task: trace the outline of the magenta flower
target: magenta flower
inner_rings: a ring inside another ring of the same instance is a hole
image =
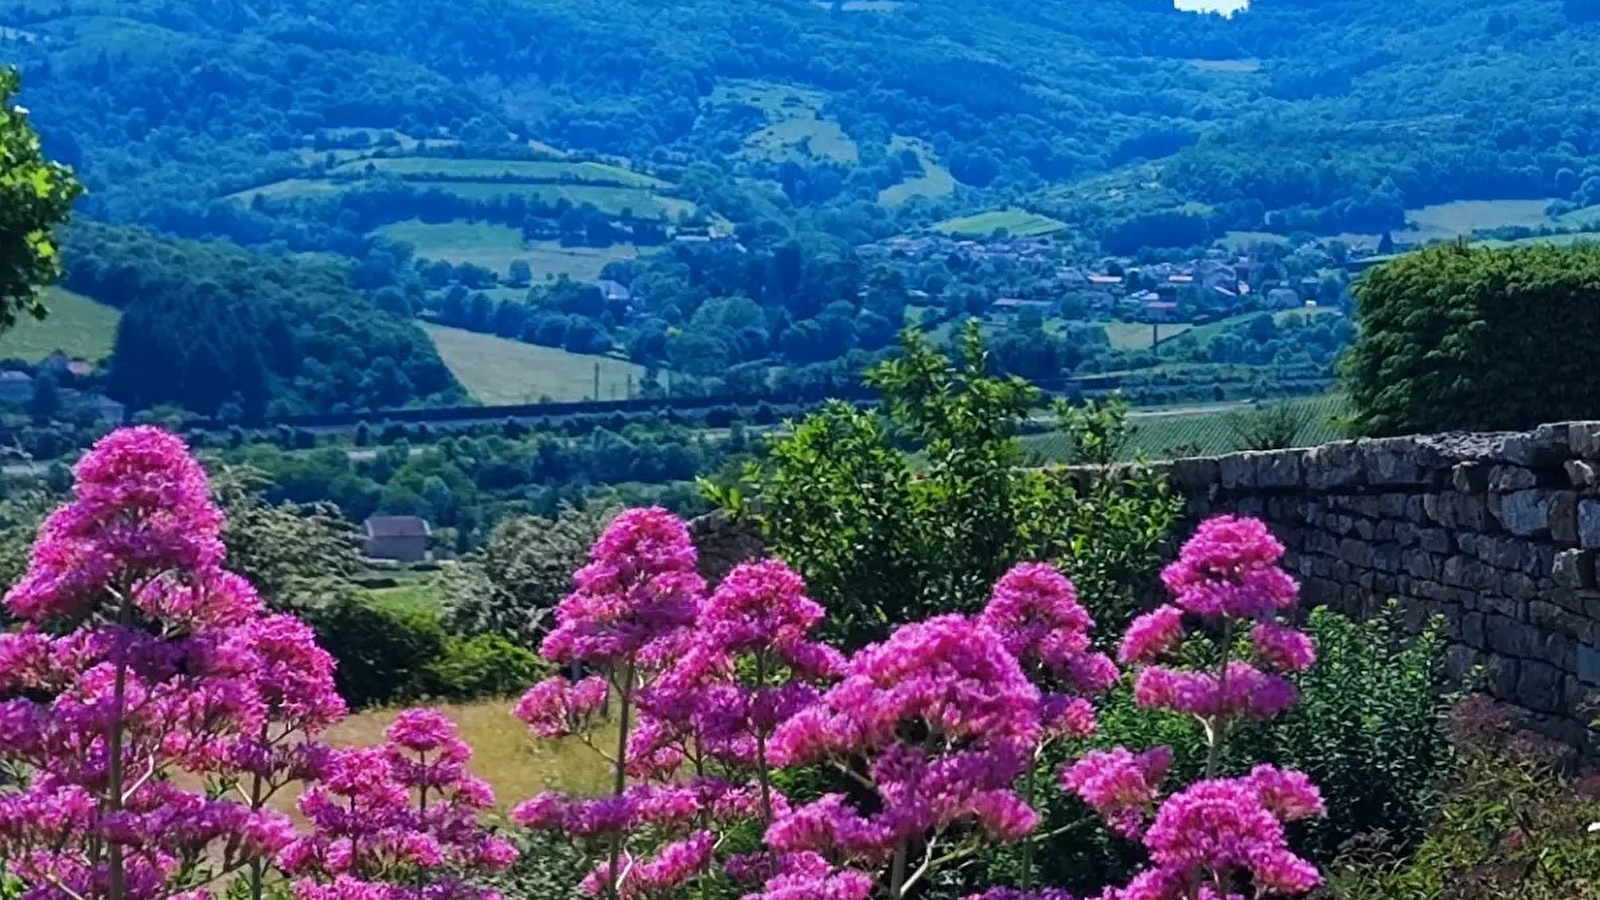
[[[683,522],[663,509],[631,509],[616,517],[592,549],[591,562],[574,575],[576,590],[559,604],[556,610],[557,626],[546,638],[540,651],[552,661],[612,665],[633,658],[646,646],[694,622],[705,586],[696,569],[696,552]]]
[[[1267,666],[1281,672],[1301,672],[1314,665],[1316,658],[1315,648],[1310,638],[1300,631],[1272,622],[1260,622],[1252,629],[1252,641],[1257,657]]]
[[[505,869],[517,858],[514,847],[481,827],[478,817],[494,803],[489,785],[466,773],[471,751],[460,739],[455,724],[435,709],[416,709],[404,711],[387,730],[384,746],[329,751],[320,762],[319,779],[304,792],[298,805],[314,830],[292,842],[279,854],[278,863],[295,881],[297,898],[380,895],[387,900],[489,900],[498,895],[473,881],[476,877]]]
[[[1248,876],[1257,891],[1266,894],[1305,894],[1321,882],[1315,866],[1290,852],[1281,822],[1263,803],[1262,794],[1251,778],[1201,781],[1172,796],[1163,804],[1144,839],[1155,868],[1177,884],[1196,887],[1204,883],[1231,883],[1240,876]],[[1187,894],[1172,893],[1165,896],[1178,900]]]
[[[1163,746],[1136,755],[1121,747],[1108,751],[1093,751],[1061,772],[1061,785],[1075,794],[1102,816],[1115,831],[1128,837],[1139,837],[1158,798],[1160,784],[1165,778],[1172,761],[1171,751]]]
[[[582,730],[597,716],[605,704],[610,687],[604,677],[592,676],[574,684],[564,676],[554,676],[535,685],[527,691],[515,707],[512,714],[527,724],[535,735],[542,738],[562,737]]]
[[[1177,648],[1183,637],[1183,610],[1173,605],[1163,605],[1155,610],[1137,617],[1125,633],[1118,657],[1124,664],[1134,663],[1149,664]]]
[[[1292,606],[1297,600],[1298,584],[1277,566],[1284,548],[1258,519],[1218,516],[1203,522],[1181,551],[1179,559],[1163,570],[1162,579],[1180,607],[1203,618],[1227,617],[1250,618]]]

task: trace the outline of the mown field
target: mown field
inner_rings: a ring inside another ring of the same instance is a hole
[[[948,170],[939,164],[931,149],[920,141],[896,135],[890,142],[889,151],[896,154],[910,149],[917,157],[923,168],[923,174],[879,190],[879,203],[889,206],[899,206],[918,196],[937,199],[954,193],[957,183]]]
[[[557,402],[626,399],[630,385],[636,390],[644,373],[644,367],[608,357],[579,354],[439,325],[423,324],[444,362],[473,397],[486,405],[531,403],[546,399]],[[595,369],[598,364],[600,395],[594,398]]]
[[[949,219],[932,226],[936,231],[956,236],[987,236],[1000,229],[1004,229],[1014,237],[1030,237],[1046,235],[1066,228],[1065,223],[1047,216],[1018,209],[1009,208]]]
[[[710,99],[713,106],[748,106],[757,108],[766,115],[769,123],[744,138],[744,153],[773,160],[781,160],[796,157],[813,157],[853,165],[859,160],[859,148],[837,121],[823,114],[824,94],[811,89],[775,82],[755,80],[731,80],[718,86]]]
[[[1340,437],[1334,420],[1346,410],[1344,398],[1336,393],[1317,397],[1250,403],[1227,403],[1168,409],[1134,410],[1129,417],[1134,430],[1122,456],[1131,460],[1141,455],[1153,459],[1171,458],[1176,455],[1215,455],[1243,449],[1238,432],[1244,418],[1256,414],[1256,410],[1282,402],[1304,413],[1306,422],[1295,443],[1305,447],[1336,440]],[[1056,433],[1025,436],[1027,448],[1046,462],[1059,462],[1065,459],[1066,446],[1062,437]]]
[[[358,175],[369,172],[386,172],[405,179],[436,177],[490,180],[566,181],[659,189],[669,185],[663,180],[618,166],[602,163],[535,160],[458,159],[427,157],[394,157],[358,160],[345,163],[332,170],[335,174]]]
[[[23,315],[14,328],[0,335],[0,359],[17,359],[29,362],[39,362],[59,350],[71,357],[99,361],[110,355],[119,319],[118,310],[82,296],[60,289],[51,289],[45,299],[50,313],[42,322]]]
[[[519,259],[529,263],[535,283],[564,274],[575,280],[586,282],[595,281],[609,262],[636,259],[640,252],[633,244],[620,244],[602,248],[588,247],[565,247],[555,240],[524,243],[520,230],[507,226],[478,222],[428,223],[412,220],[383,226],[376,233],[413,245],[417,257],[483,266],[501,275],[506,275],[512,261]]]

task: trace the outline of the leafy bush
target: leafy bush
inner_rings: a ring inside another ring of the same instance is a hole
[[[1600,395],[1600,246],[1488,248],[1448,245],[1412,253],[1372,270],[1355,287],[1360,325],[1358,337],[1346,359],[1345,372],[1358,430],[1372,434],[1466,430],[1515,430],[1545,422],[1595,418]]]
[[[307,617],[317,633],[318,642],[338,660],[335,676],[336,688],[353,710],[403,701],[423,693],[433,677],[431,667],[445,656],[448,637],[437,613],[418,605],[377,603],[351,592],[340,592],[324,604],[308,612]]]
[[[1304,406],[1285,402],[1281,402],[1229,415],[1228,427],[1235,444],[1241,449],[1259,451],[1273,450],[1296,446],[1310,422],[1311,412]]]
[[[1565,772],[1564,750],[1518,731],[1516,719],[1481,698],[1470,698],[1457,712],[1458,760],[1450,776],[1440,808],[1426,839],[1409,855],[1379,840],[1357,848],[1329,870],[1325,893],[1329,900],[1485,900],[1568,900],[1600,894],[1600,840],[1588,830],[1600,817],[1600,795],[1592,778],[1576,782]]]
[[[427,665],[427,695],[452,700],[470,700],[485,697],[504,697],[517,693],[542,674],[545,667],[534,653],[499,635],[487,634],[468,637],[452,636],[447,639],[442,656]]]
[[[1392,603],[1383,614],[1362,623],[1327,609],[1313,610],[1306,626],[1318,649],[1318,663],[1298,679],[1303,700],[1275,723],[1239,745],[1248,755],[1305,771],[1321,788],[1330,814],[1303,834],[1302,848],[1317,860],[1331,860],[1346,842],[1359,835],[1382,831],[1396,848],[1409,849],[1421,840],[1436,808],[1440,784],[1454,761],[1447,726],[1451,695],[1445,677],[1442,620],[1434,620],[1419,636],[1408,635],[1397,606]]]

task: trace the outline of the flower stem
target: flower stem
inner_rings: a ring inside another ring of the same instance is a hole
[[[766,742],[769,735],[765,728],[760,728],[756,735],[757,776],[760,789],[763,819],[763,835],[774,819],[770,774],[766,754]],[[766,683],[766,657],[764,652],[756,652],[756,691],[764,690]],[[777,875],[777,851],[768,845],[767,849],[769,877]]]
[[[635,674],[633,660],[623,664],[618,686],[619,702],[619,732],[615,765],[614,795],[619,797],[624,794],[626,787],[626,750],[629,736],[632,692]],[[609,867],[606,889],[609,900],[620,900],[619,872],[623,835],[618,832],[611,837],[609,851]]]
[[[124,722],[127,686],[127,659],[126,648],[113,644],[116,655],[112,705],[112,720],[107,738],[108,756],[108,813],[118,813],[124,805],[123,790],[124,773],[123,762]],[[125,866],[121,844],[114,838],[107,843],[109,890],[109,900],[124,900],[126,893]],[[118,610],[118,626],[122,633],[117,636],[121,642],[131,625],[132,606],[130,597],[123,595]]]
[[[1228,721],[1222,714],[1214,717],[1207,731],[1207,739],[1209,744],[1206,768],[1206,775],[1208,779],[1216,777],[1220,768],[1222,755],[1228,735]],[[1219,700],[1226,694],[1228,671],[1234,635],[1234,623],[1232,618],[1225,620],[1222,640],[1221,657],[1218,673],[1218,694]]]

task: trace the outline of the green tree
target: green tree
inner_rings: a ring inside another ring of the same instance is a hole
[[[1036,466],[1017,435],[1038,400],[1038,391],[1020,379],[991,375],[978,326],[971,324],[963,336],[957,358],[950,360],[913,332],[902,339],[902,355],[871,370],[866,379],[883,397],[881,408],[868,411],[835,402],[797,424],[792,435],[775,443],[767,461],[748,470],[738,488],[707,486],[712,499],[730,513],[755,516],[774,551],[804,575],[813,594],[830,609],[831,637],[852,648],[884,637],[893,626],[935,613],[978,609],[997,577],[1020,560],[1053,560],[1065,566],[1097,610],[1132,608],[1120,591],[1113,597],[1102,593],[1110,572],[1123,573],[1136,558],[1147,577],[1155,562],[1154,551],[1169,530],[1177,510],[1163,484],[1148,478],[1106,479],[1103,488],[1078,490],[1070,481]]]
[[[1481,431],[1520,430],[1542,423],[1597,418],[1600,409],[1600,245],[1487,248],[1453,244],[1420,250],[1379,266],[1365,275],[1355,287],[1359,329],[1343,365],[1357,431],[1378,435],[1459,430]]]
[[[465,635],[498,635],[533,646],[543,630],[544,618],[572,588],[572,574],[586,562],[591,545],[620,509],[613,505],[597,503],[582,508],[564,507],[552,518],[529,516],[508,518],[495,527],[483,549],[445,572],[438,585],[446,624],[454,631]]]
[[[0,69],[0,331],[12,327],[23,312],[41,319],[48,313],[39,291],[62,275],[61,256],[52,230],[66,222],[72,202],[81,194],[82,188],[69,168],[44,158],[38,137],[27,118],[27,110],[12,103],[21,83],[15,71]]]
[[[268,503],[261,494],[269,482],[261,471],[248,466],[224,466],[215,470],[212,477],[213,491],[227,515],[224,531],[228,568],[248,579],[272,608],[299,612],[315,608],[337,595],[361,566],[355,532],[334,506],[326,504]]]

